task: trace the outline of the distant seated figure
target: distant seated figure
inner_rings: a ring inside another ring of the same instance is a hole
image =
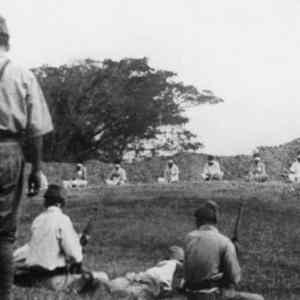
[[[75,175],[72,179],[72,180],[63,181],[63,187],[67,189],[70,188],[83,188],[87,187],[88,183],[87,178],[87,169],[82,163],[78,163],[76,166],[75,171]]]
[[[205,181],[218,180],[222,180],[224,175],[224,174],[221,170],[221,168],[219,162],[211,155],[209,155],[208,158],[207,162],[204,167],[203,174],[202,172],[202,177]]]
[[[87,169],[83,164],[79,163],[76,166],[76,179],[83,180],[87,180]]]
[[[120,299],[127,296],[133,297],[129,299],[137,299],[141,300],[154,299],[170,295],[173,292],[183,284],[183,267],[184,253],[183,249],[177,246],[171,246],[168,251],[169,253],[167,259],[159,262],[153,267],[146,270],[146,271],[138,273],[128,273],[123,277],[116,278],[107,283],[112,295],[117,297],[113,299]]]
[[[253,161],[250,167],[249,176],[249,180],[251,181],[260,182],[264,182],[268,180],[268,176],[266,172],[266,168],[264,163],[261,160],[259,153],[255,153],[253,156]]]
[[[108,185],[122,185],[126,183],[127,181],[127,175],[125,169],[122,168],[120,164],[120,162],[116,162],[114,168],[110,174],[106,182]]]
[[[164,178],[160,177],[158,180],[159,183],[174,183],[179,181],[179,169],[172,159],[168,160],[166,167],[164,171]]]
[[[296,161],[293,163],[289,170],[289,172],[288,177],[290,182],[295,183],[296,183],[300,182],[300,152],[299,150]]]
[[[48,180],[46,176],[42,171],[41,174],[41,190],[47,190],[48,188]]]

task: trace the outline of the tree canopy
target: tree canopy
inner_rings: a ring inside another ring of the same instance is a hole
[[[194,136],[191,132],[185,129],[183,125],[187,123],[188,119],[184,114],[185,108],[207,103],[214,104],[224,101],[209,90],[200,91],[192,85],[187,85],[177,80],[177,74],[169,71],[156,69],[150,67],[146,58],[138,59],[125,58],[119,61],[107,60],[102,62],[90,60],[79,61],[70,65],[64,65],[57,67],[43,66],[33,70],[38,78],[46,97],[54,123],[55,131],[45,139],[45,159],[50,160],[64,161],[85,160],[91,158],[98,158],[104,161],[109,161],[122,158],[123,154],[141,141],[154,139],[158,134],[162,134],[161,127],[166,126],[183,126],[180,135],[176,134],[174,138],[180,136],[183,150],[200,148],[200,143],[192,141]]]

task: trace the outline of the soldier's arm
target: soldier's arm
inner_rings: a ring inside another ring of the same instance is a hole
[[[32,168],[31,173],[28,180],[29,189],[32,190],[33,195],[38,193],[40,186],[40,176],[42,156],[43,144],[43,135],[53,130],[53,126],[51,118],[46,101],[43,94],[41,89],[34,75],[30,72],[24,74],[27,90],[27,97],[26,97],[28,113],[26,131],[27,139],[30,139],[30,161],[32,164]]]
[[[59,241],[60,239],[60,244],[62,248],[62,252],[66,255],[67,258],[71,258],[75,263],[81,263],[83,256],[82,251],[82,247],[80,243],[80,238],[78,234],[76,232],[71,221],[67,216],[61,223],[61,224],[58,235]]]
[[[43,140],[42,136],[37,136],[32,138],[31,139],[31,144],[30,142],[31,148],[31,161],[30,161],[32,165],[32,172],[39,172],[41,169],[42,154],[43,144]]]
[[[237,255],[236,250],[234,244],[230,241],[228,240],[224,250],[223,262],[224,270],[222,270],[224,274],[224,277],[225,285],[229,286],[236,285],[240,282],[241,278],[241,269],[239,264]]]

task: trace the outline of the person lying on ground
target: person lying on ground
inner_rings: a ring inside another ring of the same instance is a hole
[[[209,155],[208,158],[207,162],[204,167],[203,174],[202,172],[202,177],[205,181],[218,180],[222,180],[224,175],[224,174],[221,170],[221,168],[219,162],[211,155]]]
[[[265,164],[263,163],[259,154],[260,153],[255,153],[253,156],[253,161],[250,167],[249,175],[249,179],[250,181],[261,182],[265,182],[268,180],[268,176],[266,170]]]
[[[87,284],[91,284],[95,277],[100,276],[107,276],[103,273],[91,273],[84,270],[82,266],[83,252],[82,246],[87,243],[88,237],[78,235],[75,230],[71,220],[62,210],[64,208],[66,200],[66,194],[62,187],[55,185],[50,185],[44,196],[44,201],[45,211],[43,212],[34,219],[31,229],[31,237],[29,242],[15,251],[13,256],[16,267],[15,278],[15,284],[26,287],[45,287],[52,290],[58,290],[67,288],[71,285],[76,286],[77,282],[82,287]]]
[[[114,166],[114,168],[110,174],[106,182],[108,185],[122,185],[126,183],[127,181],[127,175],[125,169],[122,168],[119,161],[117,161]]]
[[[179,181],[179,169],[178,167],[172,159],[171,158],[168,162],[164,171],[164,182],[167,183],[174,183]]]
[[[145,300],[148,299],[156,299],[172,295],[178,287],[180,287],[182,283],[183,273],[183,264],[184,254],[183,249],[177,246],[173,246],[168,249],[168,254],[167,259],[159,262],[154,267],[150,268],[143,272],[137,273],[128,273],[123,277],[118,277],[107,282],[107,285],[112,295],[118,299],[129,297],[133,299]]]
[[[244,300],[261,300],[265,299],[261,295],[237,291],[237,287],[241,279],[241,271],[235,247],[231,240],[219,232],[217,228],[218,218],[218,207],[212,202],[205,204],[195,211],[195,220],[197,229],[191,232],[187,235],[185,243],[184,278],[185,281],[184,290],[188,300],[196,300],[211,299],[210,296],[221,294],[223,300],[235,299]]]

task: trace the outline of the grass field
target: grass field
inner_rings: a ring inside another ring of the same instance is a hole
[[[231,235],[239,204],[242,200],[246,199],[246,205],[240,229],[240,238],[243,249],[241,256],[241,263],[243,270],[243,278],[241,289],[259,292],[263,294],[267,300],[293,300],[300,299],[300,187],[287,185],[276,182],[259,185],[240,182],[225,182],[221,183],[184,183],[170,186],[150,185],[140,185],[111,188],[105,187],[94,187],[81,191],[72,191],[66,210],[71,217],[78,231],[83,228],[91,214],[95,213],[95,208],[99,206],[96,224],[91,242],[87,248],[85,261],[86,265],[94,269],[107,271],[112,278],[130,271],[140,271],[156,263],[164,254],[168,247],[175,244],[181,245],[186,233],[194,229],[192,213],[205,199],[212,199],[220,204],[222,211],[220,229],[229,236]],[[22,215],[17,244],[20,245],[28,239],[30,222],[42,209],[40,198],[31,200],[26,199],[23,204]],[[15,299],[71,299],[63,296],[51,295],[43,291],[27,291],[23,289],[15,288]]]

